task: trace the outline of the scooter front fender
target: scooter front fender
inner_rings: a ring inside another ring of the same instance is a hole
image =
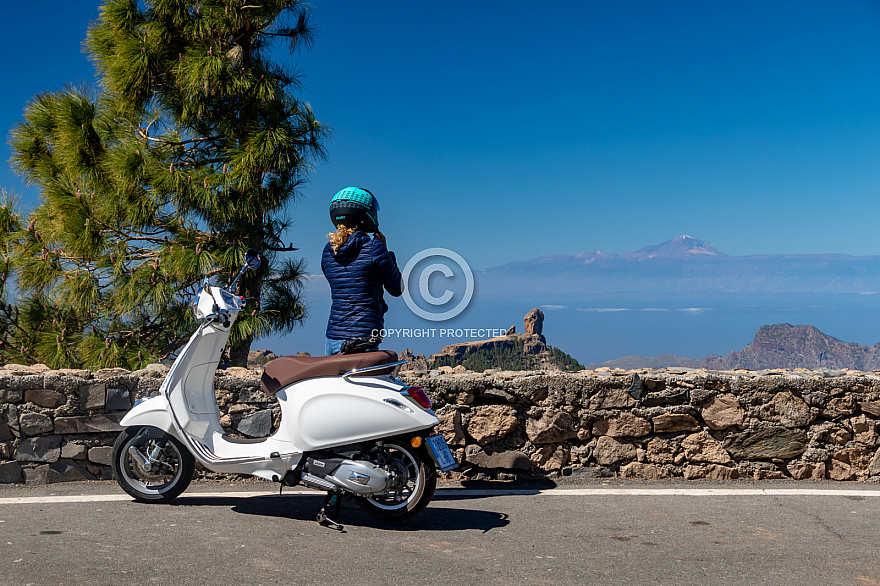
[[[176,437],[178,435],[171,417],[170,416],[170,410],[167,401],[164,396],[160,395],[138,401],[128,413],[120,420],[120,425],[124,427],[139,426],[149,426],[157,428]]]

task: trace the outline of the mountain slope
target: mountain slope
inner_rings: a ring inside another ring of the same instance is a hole
[[[880,256],[858,257],[840,254],[818,254],[730,256],[704,241],[684,235],[669,241],[622,254],[594,251],[571,255],[554,255],[514,262],[476,272],[481,292],[503,299],[527,297],[531,300],[578,300],[588,296],[625,293],[672,297],[684,295],[733,294],[866,294],[880,291]]]
[[[603,367],[627,369],[672,367],[679,366],[717,370],[727,370],[746,369],[750,370],[810,368],[851,369],[865,371],[880,370],[880,344],[869,346],[845,342],[824,333],[810,325],[775,324],[760,327],[755,335],[754,341],[741,350],[735,351],[724,357],[710,356],[704,359],[684,358],[668,354],[655,357],[637,356],[626,356],[601,363],[588,364],[587,368],[592,369]]]
[[[873,346],[863,346],[856,343],[848,343],[823,333],[813,326],[805,325],[776,324],[761,327],[757,332],[753,342],[740,351],[736,351],[725,357],[711,356],[702,361],[701,367],[725,370],[740,368],[756,370],[772,368],[811,368],[851,369],[867,371],[880,369],[880,344]]]

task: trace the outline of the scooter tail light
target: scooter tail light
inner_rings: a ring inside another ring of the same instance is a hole
[[[410,387],[406,390],[410,397],[414,399],[419,405],[425,409],[430,409],[432,404],[430,399],[427,394],[422,387]]]

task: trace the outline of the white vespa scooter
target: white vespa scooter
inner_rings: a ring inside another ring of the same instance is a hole
[[[126,428],[115,442],[112,457],[114,475],[121,488],[141,502],[168,502],[182,493],[192,480],[195,460],[214,472],[250,474],[288,486],[301,485],[329,493],[318,516],[320,523],[342,528],[326,515],[327,504],[335,494],[337,516],[342,495],[353,495],[363,509],[382,520],[399,520],[413,516],[429,503],[436,485],[436,470],[448,471],[457,465],[443,437],[431,431],[439,422],[422,387],[409,387],[394,377],[402,363],[392,351],[379,351],[323,357],[281,357],[267,364],[261,380],[263,391],[278,398],[282,416],[278,430],[267,438],[241,439],[228,436],[222,427],[214,389],[214,374],[228,339],[231,325],[248,300],[230,293],[245,270],[260,267],[260,255],[249,249],[244,267],[227,290],[205,284],[194,305],[196,318],[204,320],[174,361],[156,396],[138,400],[120,423]]]

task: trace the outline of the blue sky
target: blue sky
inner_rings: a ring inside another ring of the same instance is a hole
[[[402,260],[429,246],[454,249],[478,269],[548,254],[575,254],[589,249],[623,253],[686,234],[708,241],[729,254],[837,252],[859,255],[880,254],[880,8],[875,1],[683,2],[419,2],[313,1],[314,24],[321,30],[313,49],[289,58],[304,79],[300,97],[310,101],[319,119],[334,129],[327,162],[319,163],[292,212],[296,223],[290,235],[315,272],[330,224],[326,206],[333,193],[349,184],[369,187],[382,201],[381,223],[390,246]],[[92,80],[93,69],[79,47],[99,3],[36,0],[0,6],[0,41],[6,82],[0,98],[0,127],[6,136],[34,94]],[[26,205],[33,205],[39,193],[24,187],[6,163],[10,150],[3,144],[0,185],[21,194]]]

